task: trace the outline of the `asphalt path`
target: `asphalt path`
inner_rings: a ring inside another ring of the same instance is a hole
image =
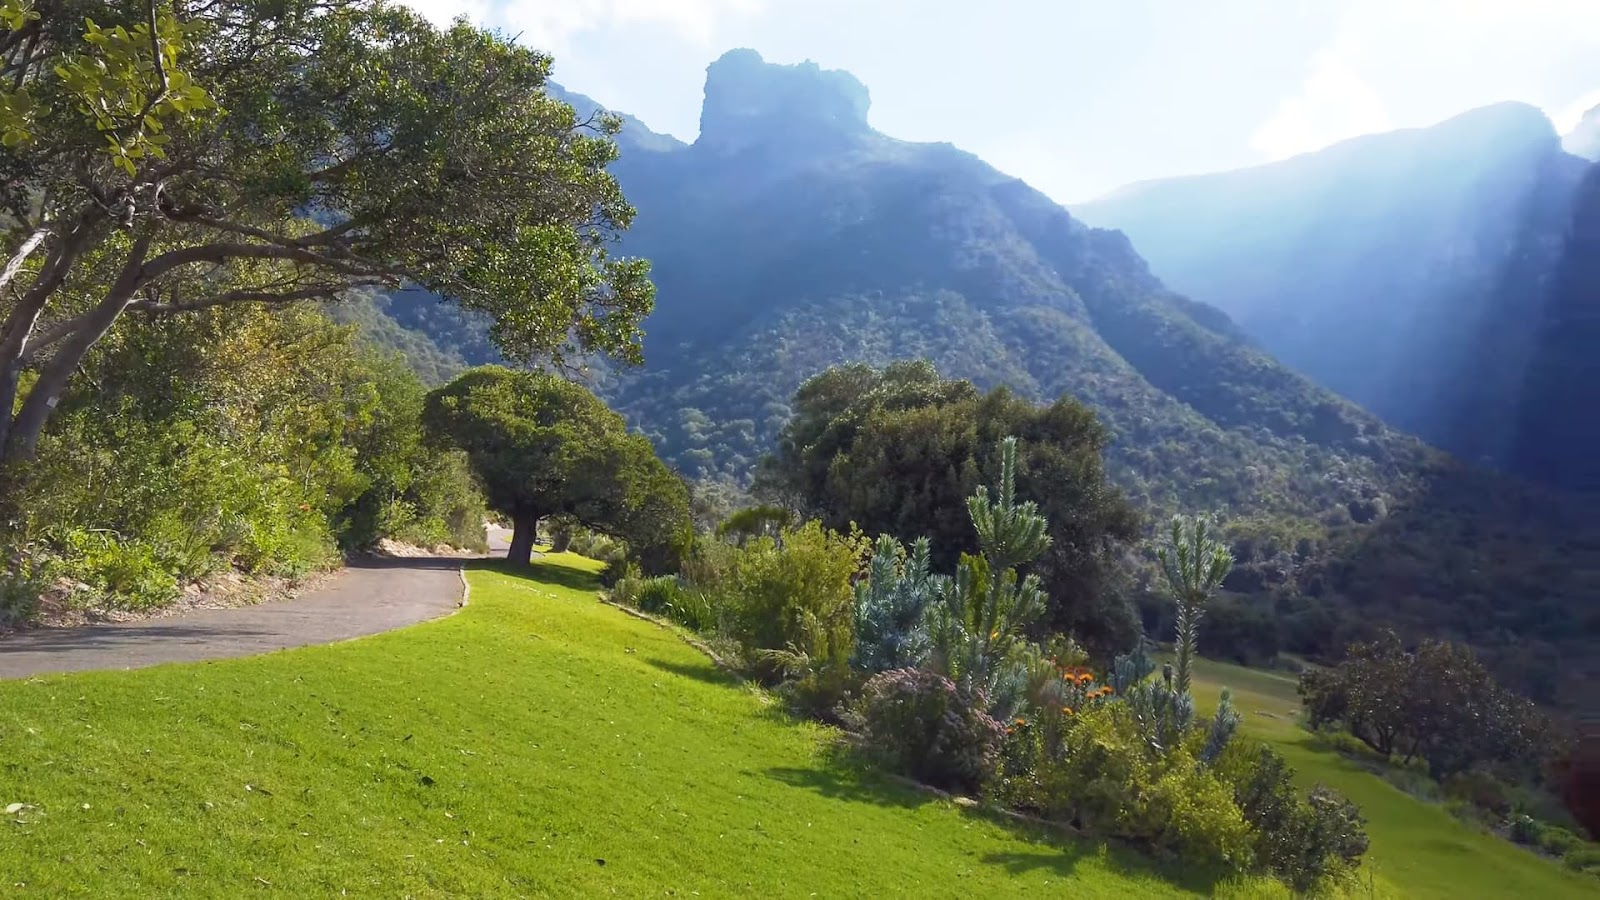
[[[0,680],[61,672],[136,668],[170,662],[188,662],[253,655],[293,647],[330,643],[382,632],[447,615],[467,600],[460,557],[357,559],[326,580],[294,598],[231,609],[195,610],[164,618],[125,623],[104,623],[65,628],[41,628],[0,637]],[[491,555],[504,555],[510,534],[502,529],[490,529]]]

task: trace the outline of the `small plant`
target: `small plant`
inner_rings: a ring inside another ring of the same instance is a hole
[[[121,541],[108,532],[75,528],[66,534],[60,564],[61,574],[69,579],[88,584],[100,593],[102,601],[113,607],[134,610],[147,610],[165,606],[177,598],[179,591],[174,575],[162,563],[154,548],[138,541]]]
[[[986,713],[987,698],[961,689],[950,679],[935,673],[909,668],[880,673],[867,681],[849,719],[862,735],[867,751],[890,769],[936,787],[976,793],[994,774],[1005,729]]]
[[[1198,625],[1207,604],[1220,587],[1234,563],[1226,544],[1214,538],[1213,525],[1203,518],[1187,518],[1179,516],[1171,521],[1164,545],[1158,549],[1161,572],[1176,604],[1176,648],[1177,652],[1176,691],[1187,694],[1190,688],[1192,659],[1197,654]]]
[[[1200,753],[1200,759],[1203,763],[1210,764],[1217,760],[1230,742],[1240,723],[1240,716],[1233,706],[1230,688],[1222,688],[1220,695],[1217,711],[1212,720],[1208,730],[1206,742]]]

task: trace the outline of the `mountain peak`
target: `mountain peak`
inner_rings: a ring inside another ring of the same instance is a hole
[[[868,131],[867,117],[870,101],[868,89],[849,72],[823,69],[811,60],[793,66],[768,63],[753,49],[730,50],[708,67],[698,144],[734,149],[776,138],[788,141],[810,137],[858,134]]]

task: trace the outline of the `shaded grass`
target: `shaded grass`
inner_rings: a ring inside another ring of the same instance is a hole
[[[481,567],[471,573],[471,605],[452,617],[376,637],[237,660],[0,683],[0,803],[29,805],[0,822],[0,889],[19,896],[522,896],[983,896],[1168,897],[1217,891],[1234,896],[1282,895],[1260,880],[1218,886],[1191,879],[1120,849],[1023,830],[974,814],[836,760],[827,730],[774,716],[764,697],[727,679],[672,633],[595,602],[591,563],[559,554],[521,575]]]
[[[1371,845],[1362,865],[1380,886],[1404,896],[1429,898],[1500,897],[1549,898],[1600,897],[1600,881],[1570,871],[1498,837],[1469,827],[1441,807],[1411,796],[1301,726],[1296,676],[1284,673],[1257,670],[1201,659],[1195,669],[1194,693],[1202,713],[1213,713],[1222,686],[1230,687],[1241,718],[1241,734],[1272,743],[1297,771],[1296,781],[1307,787],[1319,782],[1341,791],[1362,809]]]

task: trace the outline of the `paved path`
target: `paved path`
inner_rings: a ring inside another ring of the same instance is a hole
[[[0,679],[91,669],[130,669],[162,663],[246,656],[289,647],[328,643],[389,630],[441,616],[457,608],[463,598],[460,558],[391,559],[360,560],[294,599],[225,610],[198,610],[167,618],[128,623],[34,630],[0,638]],[[504,540],[491,535],[491,546],[503,553]]]

